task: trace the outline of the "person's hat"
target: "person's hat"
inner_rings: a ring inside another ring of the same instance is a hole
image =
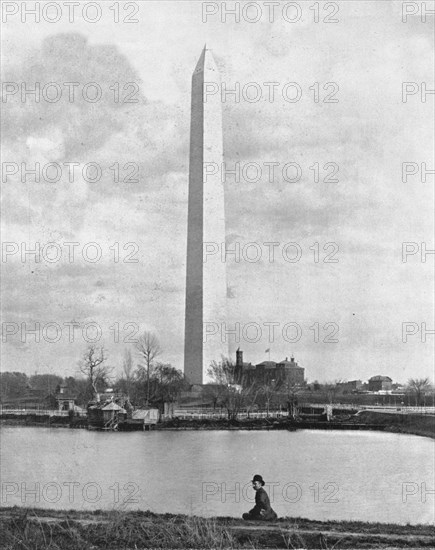
[[[265,483],[261,475],[257,474],[253,476],[252,483],[256,482],[256,481],[260,482],[264,487]]]

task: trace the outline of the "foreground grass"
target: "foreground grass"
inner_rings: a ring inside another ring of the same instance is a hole
[[[50,550],[64,549],[71,550],[85,550],[101,548],[189,548],[233,548],[233,537],[226,530],[217,526],[216,521],[193,517],[178,521],[172,518],[156,521],[153,517],[133,518],[125,514],[112,512],[94,520],[87,519],[69,518],[67,514],[56,521],[43,519],[37,512],[25,511],[21,516],[2,522],[3,539],[0,547],[9,550],[39,549]]]
[[[273,523],[243,522],[234,518],[205,518],[167,514],[160,515],[149,512],[122,512],[118,511],[104,512],[86,512],[14,508],[0,509],[0,525],[2,533],[0,548],[7,550],[53,550],[144,549],[159,548],[170,549],[201,548],[205,549],[268,548],[421,548],[433,548],[435,544],[435,527],[426,525],[410,526],[355,522],[320,522],[297,518],[283,518]]]

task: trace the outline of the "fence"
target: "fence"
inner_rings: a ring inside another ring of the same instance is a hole
[[[185,409],[175,409],[172,416],[181,419],[215,419],[228,418],[228,414],[226,410],[213,411],[209,412],[209,411]],[[248,412],[242,410],[237,413],[237,419],[248,418],[256,419],[260,418],[280,418],[289,416],[287,411],[258,411]]]
[[[297,408],[308,408],[326,411],[327,406],[335,410],[341,410],[345,411],[356,410],[360,411],[367,410],[382,412],[407,414],[412,413],[435,415],[435,407],[376,406],[372,406],[348,404],[306,404],[302,403]],[[228,417],[227,411],[223,409],[222,410],[204,409],[175,409],[172,415],[166,415],[166,417],[171,417],[185,420],[188,419],[219,419]],[[262,418],[283,418],[288,417],[289,413],[283,410],[259,411],[252,411],[240,410],[237,415],[238,419],[249,418],[255,419]]]
[[[394,412],[399,411],[407,413],[435,414],[435,407],[428,407],[420,406],[422,407],[394,405],[363,405],[351,404],[333,403],[328,405],[329,406],[336,410],[375,410],[389,412]],[[298,405],[303,408],[326,409],[327,404],[308,404],[302,403]]]
[[[18,416],[32,415],[43,416],[67,416],[69,415],[69,411],[60,410],[44,409],[11,409],[0,407],[0,415],[12,414]],[[75,415],[80,415],[81,417],[82,413],[75,411]]]

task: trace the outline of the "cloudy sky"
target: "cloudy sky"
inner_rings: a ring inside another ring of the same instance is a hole
[[[310,380],[356,379],[385,373],[397,381],[432,375],[433,335],[421,336],[422,323],[433,330],[433,254],[421,262],[421,243],[433,250],[433,174],[423,182],[419,173],[402,180],[402,162],[413,162],[433,170],[433,95],[422,101],[421,84],[433,89],[432,26],[414,15],[402,22],[402,2],[338,2],[337,23],[322,22],[329,12],[321,1],[318,24],[308,2],[300,2],[301,19],[292,23],[284,19],[279,5],[271,23],[264,5],[258,22],[222,20],[220,12],[204,20],[203,9],[214,11],[215,3],[166,1],[119,4],[120,22],[115,24],[112,3],[101,3],[101,19],[94,23],[84,21],[81,5],[70,23],[65,7],[58,22],[20,20],[20,13],[11,15],[3,25],[3,80],[12,83],[3,104],[3,160],[13,174],[3,178],[3,265],[3,370],[76,374],[77,362],[86,346],[82,328],[86,325],[90,339],[96,335],[90,322],[98,325],[112,365],[117,366],[137,327],[156,332],[164,352],[160,358],[181,369],[183,353],[189,128],[191,75],[205,42],[212,50],[228,89],[240,86],[240,98],[228,95],[223,105],[224,153],[228,169],[256,162],[263,169],[259,181],[226,177],[227,245],[257,243],[263,255],[254,263],[246,255],[227,261],[229,306],[228,329],[254,322],[264,330],[256,343],[251,332],[237,342],[229,338],[231,354],[240,345],[248,361],[260,363],[269,347],[275,361],[294,354]],[[286,262],[281,252],[289,241],[299,245],[301,256],[298,262]],[[32,95],[20,97],[22,82],[29,88],[50,83],[37,103]],[[300,101],[288,102],[282,96],[286,84],[293,82],[301,88]],[[55,242],[57,247],[46,248],[38,263],[21,251]],[[283,177],[282,167],[291,161],[301,168],[300,180]],[[40,182],[29,176],[23,183],[21,163],[29,169],[40,163]],[[419,251],[402,261],[403,242],[418,243]],[[81,174],[86,163],[97,163],[102,177],[92,183],[94,172]],[[253,82],[263,95],[256,103],[243,88]],[[92,99],[96,82],[103,95],[93,103],[82,98],[84,88]],[[42,167],[54,162],[63,167],[59,179]],[[417,92],[402,102],[402,82],[417,83],[408,88]],[[269,181],[265,163],[278,163],[274,179]],[[266,82],[275,82],[276,96],[270,102]],[[300,328],[299,339],[292,330],[281,334],[287,322]],[[265,242],[277,242],[272,263]],[[323,181],[336,164],[339,169],[334,181]],[[65,82],[77,82],[71,102]],[[415,334],[402,341],[403,322]],[[91,263],[97,248],[87,243],[97,243],[102,258]],[[270,342],[269,323],[276,323],[274,342]],[[314,243],[319,243],[320,261],[314,262]],[[38,337],[23,334],[39,324]],[[325,256],[338,248],[331,263],[324,263]],[[78,163],[72,177],[66,163]],[[314,179],[314,163],[319,165],[319,182]],[[337,102],[323,102],[332,91]],[[335,342],[324,342],[335,328]],[[76,243],[73,257],[66,243]],[[244,14],[253,20],[259,9]],[[293,10],[286,18],[298,18]],[[318,85],[319,101],[313,99]],[[138,22],[122,23],[125,17]]]

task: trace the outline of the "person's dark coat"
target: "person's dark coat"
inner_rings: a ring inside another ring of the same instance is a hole
[[[254,508],[250,510],[248,514],[243,514],[243,519],[262,520],[269,521],[277,519],[277,515],[271,507],[269,498],[265,490],[262,487],[256,491],[255,500],[255,504]]]

